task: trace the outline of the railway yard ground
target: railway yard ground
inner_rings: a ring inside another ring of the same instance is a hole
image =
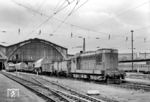
[[[136,89],[138,90],[128,88],[124,88],[111,85],[104,84],[98,83],[100,82],[86,81],[73,79],[56,77],[51,76],[51,77],[43,75],[38,75],[26,73],[16,72],[11,72],[11,74],[19,77],[22,78],[24,77],[28,79],[30,79],[26,77],[33,77],[37,79],[40,78],[44,79],[43,81],[41,80],[37,80],[43,84],[47,84],[46,85],[47,87],[56,88],[54,85],[49,85],[44,82],[44,80],[56,83],[57,84],[68,88],[76,91],[80,93],[87,94],[88,91],[98,92],[98,94],[96,95],[92,95],[90,96],[103,101],[100,102],[149,102],[150,100],[150,91],[145,91],[142,89]],[[0,82],[1,80],[0,89],[1,87],[0,94],[0,99],[4,99],[0,101],[5,102],[9,102],[10,99],[11,101],[12,102],[44,102],[44,100],[39,97],[31,92],[27,89],[19,84],[9,79],[1,74],[0,75]],[[18,98],[8,98],[6,94],[7,94],[7,91],[5,91],[9,88],[19,88],[20,90],[20,97]],[[147,79],[137,79],[132,77],[128,74],[126,80],[132,82],[140,82],[141,84],[140,80],[143,82],[141,83],[145,83],[150,85],[150,81]],[[96,101],[91,101],[94,102]],[[72,102],[71,100],[70,102]]]
[[[146,92],[142,90],[137,90],[127,89],[116,87],[111,86],[107,85],[103,85],[98,83],[90,82],[81,81],[77,80],[72,80],[63,78],[63,79],[52,77],[51,78],[43,76],[45,78],[48,80],[54,81],[67,86],[71,88],[75,89],[84,93],[87,93],[88,90],[98,90],[100,95],[95,95],[95,97],[103,98],[105,97],[111,100],[115,100],[119,102],[149,102],[150,100],[150,92]]]
[[[8,78],[1,74],[0,75],[0,102],[45,102],[43,99],[27,89],[21,85]],[[12,91],[8,89],[12,89],[16,90],[14,89],[18,89],[20,90],[16,93],[18,94],[14,93],[14,94],[9,91]]]

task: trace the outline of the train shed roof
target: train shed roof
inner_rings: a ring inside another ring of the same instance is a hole
[[[7,48],[13,46],[20,44],[25,43],[29,41],[38,41],[45,42],[51,44],[52,44],[59,47],[67,50],[67,48],[59,45],[46,40],[37,38],[32,38],[34,39],[30,39],[19,42],[14,44],[8,45],[3,45],[1,44],[0,46]]]

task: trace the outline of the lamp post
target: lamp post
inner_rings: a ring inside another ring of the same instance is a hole
[[[135,31],[131,30],[131,46],[132,58],[132,72],[133,70],[133,32]]]
[[[83,52],[85,52],[85,46],[86,48],[85,43],[85,38],[83,38]]]
[[[87,51],[86,50],[86,47],[85,38],[81,36],[77,37],[80,38],[84,39],[83,40],[83,52]]]

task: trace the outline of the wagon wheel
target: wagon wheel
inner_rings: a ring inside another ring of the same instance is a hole
[[[42,72],[42,70],[41,66],[38,70],[38,73],[41,74]]]
[[[107,84],[109,84],[114,83],[114,79],[113,79],[108,76],[107,75],[105,80]]]

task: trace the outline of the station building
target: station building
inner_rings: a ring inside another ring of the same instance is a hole
[[[52,42],[37,38],[33,38],[35,39],[31,39],[20,42],[12,45],[6,46],[0,45],[0,68],[1,70],[5,62],[19,63],[20,62],[31,63],[36,61],[40,59],[41,58],[45,57],[50,62],[56,61],[60,61],[67,58],[68,51],[67,48],[61,46],[53,43]]]

